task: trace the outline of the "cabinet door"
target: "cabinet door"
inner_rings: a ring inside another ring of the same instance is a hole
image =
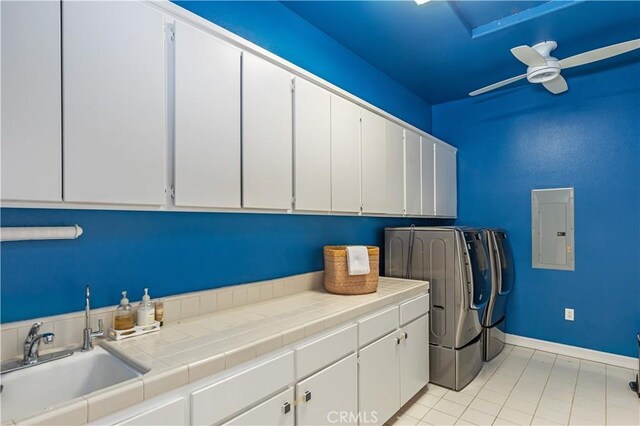
[[[422,153],[421,151],[422,165],[422,215],[427,216],[433,216],[436,214],[435,209],[435,163],[434,155],[435,143],[430,139],[422,137]]]
[[[186,424],[185,414],[186,410],[186,403],[185,398],[182,397],[164,404],[144,412],[117,424],[119,426],[142,426],[146,425],[163,426],[178,426]]]
[[[359,405],[360,415],[367,417],[367,424],[382,425],[400,408],[399,351],[398,338],[399,332],[395,331],[360,350],[359,377]]]
[[[38,2],[2,1],[0,5],[1,25],[1,110],[1,194],[3,200],[60,201],[62,197],[61,92],[60,2],[56,1]]]
[[[292,386],[286,390],[262,403],[229,421],[223,424],[226,426],[253,426],[258,425],[281,426],[294,426],[294,409],[293,405],[294,397],[294,391]]]
[[[241,52],[211,36],[184,23],[176,22],[175,31],[175,205],[181,206],[240,208],[241,193],[240,172],[241,168],[240,103]]]
[[[165,202],[166,98],[165,67],[165,32],[163,15],[151,7],[140,2],[66,2],[63,6],[63,52],[64,170],[64,201],[79,202],[160,205]]]
[[[387,213],[387,172],[386,120],[373,112],[363,109],[362,112],[362,140],[361,144],[362,152],[362,204],[363,212],[368,213]]]
[[[249,208],[290,209],[292,198],[292,105],[291,92],[292,76],[284,70],[264,60],[245,53],[243,57],[242,123],[243,133],[242,153],[243,175],[243,206]]]
[[[355,104],[345,99],[335,95],[331,95],[331,195],[332,199],[331,210],[341,212],[359,212],[361,207],[361,160],[360,137],[360,126],[361,108]]]
[[[403,128],[394,123],[386,121],[386,158],[387,180],[387,208],[386,212],[395,215],[402,215],[404,212],[405,196],[404,173],[404,162],[405,158],[404,149],[404,132]]]
[[[422,214],[422,200],[421,151],[421,143],[420,136],[413,132],[405,129],[405,187],[406,209],[405,213],[408,215],[418,215]]]
[[[347,424],[358,425],[358,402],[357,398],[358,386],[358,377],[357,354],[352,354],[346,358],[324,369],[296,385],[296,392],[298,399],[302,398],[302,402],[296,406],[296,425],[307,425],[311,426],[336,423],[343,425]],[[341,412],[347,415],[346,421],[341,421]]]
[[[295,210],[327,211],[331,210],[331,96],[329,92],[303,79],[296,78],[294,93],[294,138],[295,144],[294,159]]]
[[[437,216],[452,217],[457,217],[457,194],[456,171],[456,151],[453,147],[440,143],[435,143],[435,210]]]
[[[406,334],[406,338],[403,339],[400,346],[400,405],[402,406],[427,384],[429,372],[429,346],[428,315],[425,315],[402,327],[401,331]]]

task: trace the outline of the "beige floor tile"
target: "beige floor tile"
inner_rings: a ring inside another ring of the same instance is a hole
[[[467,407],[444,399],[442,399],[436,403],[433,408],[439,411],[450,415],[456,418],[456,419],[460,417]]]
[[[417,419],[419,420],[423,418],[427,413],[431,409],[418,403],[408,403],[401,409],[402,413]]]
[[[499,417],[494,421],[493,425],[496,426],[520,426],[519,424]]]
[[[488,414],[472,408],[468,408],[462,415],[461,418],[467,421],[480,426],[491,425],[495,419],[495,416]]]
[[[485,413],[489,414],[493,416],[497,416],[502,408],[502,404],[497,404],[493,402],[481,399],[477,397],[470,405],[469,407]]]
[[[393,426],[413,426],[418,425],[419,419],[414,418],[405,414],[396,414],[390,419],[384,425]]]
[[[441,398],[431,394],[426,393],[420,396],[416,401],[418,403],[425,406],[430,408],[434,406],[440,399]]]
[[[446,413],[441,412],[435,409],[432,409],[423,417],[422,422],[432,425],[436,426],[443,425],[454,425],[458,418]]]
[[[507,407],[503,407],[499,413],[498,417],[517,424],[522,425],[529,425],[533,417],[532,415],[524,413],[520,411]]]
[[[427,387],[427,393],[435,396],[440,397],[444,396],[448,391],[449,390],[445,388],[437,385],[432,384],[428,384]]]
[[[474,396],[459,392],[453,391],[449,391],[441,398],[459,404],[466,407],[471,403],[474,398]]]
[[[499,393],[483,388],[478,394],[476,398],[484,399],[485,400],[490,401],[496,404],[503,405],[509,396]]]
[[[562,411],[556,410],[547,406],[539,406],[535,413],[535,416],[554,422],[558,424],[568,424],[570,416],[570,411]]]
[[[512,396],[511,396],[506,400],[505,405],[507,407],[509,407],[525,413],[533,415],[536,411],[537,405],[536,403],[525,400]]]

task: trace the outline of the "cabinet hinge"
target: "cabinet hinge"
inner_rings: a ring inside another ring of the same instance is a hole
[[[174,24],[170,23],[169,23],[167,24],[166,25],[166,30],[168,33],[170,42],[175,40],[175,28]]]
[[[173,186],[168,187],[170,188],[165,188],[165,193],[168,194],[173,200],[175,197],[175,187]]]
[[[292,196],[291,203],[293,209],[295,207],[295,203],[296,199],[295,196]]]
[[[291,92],[294,92],[295,90],[295,78],[292,78],[291,81]]]

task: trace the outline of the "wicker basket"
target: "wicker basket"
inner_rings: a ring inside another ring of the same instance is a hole
[[[379,248],[374,246],[367,246],[369,257],[370,273],[365,275],[348,275],[346,246],[324,246],[324,260],[325,266],[324,281],[324,285],[327,291],[337,294],[354,295],[372,293],[377,291],[379,272]]]

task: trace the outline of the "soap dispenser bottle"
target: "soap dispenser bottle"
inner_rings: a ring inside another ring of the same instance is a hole
[[[141,303],[139,305],[137,311],[137,326],[145,326],[152,325],[155,320],[155,307],[153,302],[151,302],[150,297],[148,293],[148,288],[145,288]]]
[[[114,326],[115,330],[123,330],[132,329],[135,324],[134,311],[133,307],[129,304],[129,300],[127,297],[127,292],[123,290],[122,297],[120,303],[115,312]]]

